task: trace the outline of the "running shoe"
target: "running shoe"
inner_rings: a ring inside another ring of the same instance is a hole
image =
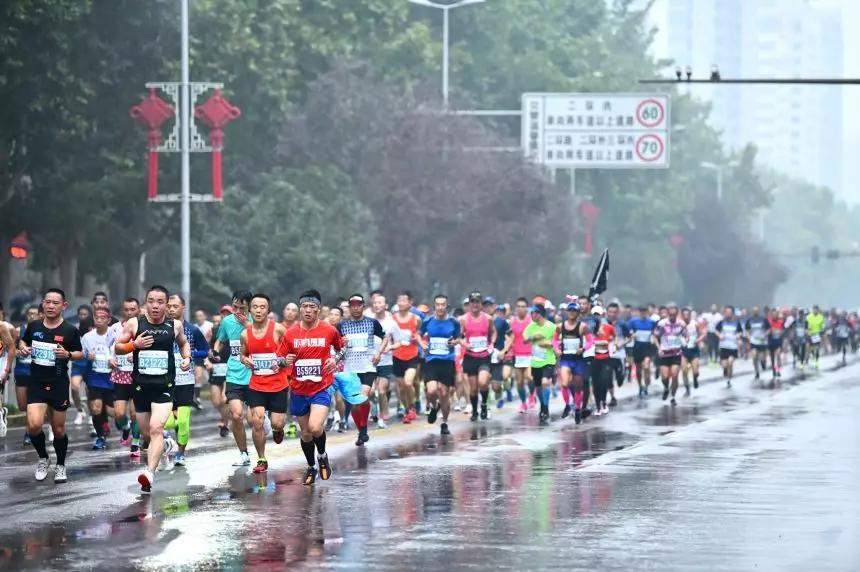
[[[250,459],[249,455],[246,451],[242,451],[240,455],[239,459],[232,464],[232,466],[237,467],[246,466],[250,466]]]
[[[614,396],[610,398],[609,407],[616,407],[618,404],[617,400]]]
[[[408,414],[410,413],[406,413],[402,418],[402,423],[405,424],[411,424],[412,420],[412,417]]]
[[[333,415],[329,415],[327,418],[325,428],[326,432],[331,431],[332,428],[335,420]]]
[[[471,422],[477,422],[478,420],[478,413],[477,411],[473,411],[470,418]]]
[[[74,425],[79,426],[85,423],[87,419],[86,418],[86,414],[82,411],[78,410],[75,418],[73,422]]]
[[[727,383],[727,387],[730,388],[731,388],[732,384],[731,386],[731,381],[729,378],[726,383]]]
[[[27,447],[32,446],[32,442],[29,433],[25,432],[22,445],[23,447]]]
[[[523,414],[527,413],[528,409],[528,407],[526,403],[524,402],[522,402],[519,409],[519,413],[522,414]]]
[[[317,457],[319,468],[319,476],[324,480],[328,480],[331,476],[332,470],[329,461],[327,453],[322,454]]]
[[[505,403],[505,399],[504,398],[500,398],[497,402],[496,407],[497,405],[497,409],[501,409],[503,408]]]
[[[228,436],[230,432],[227,426],[225,425],[219,424],[219,433],[220,437],[224,438]]]
[[[273,442],[276,444],[279,444],[283,442],[285,435],[284,429],[275,429],[272,433]]]
[[[6,407],[2,407],[0,410],[0,437],[5,437],[7,434],[7,415],[8,411]]]
[[[384,419],[380,418],[377,421],[377,425],[378,429],[385,429],[388,427]]]
[[[549,415],[548,411],[541,410],[539,414],[539,424],[542,426],[548,425],[549,421]]]
[[[459,400],[457,401],[456,401],[453,407],[454,412],[458,412],[462,410],[462,408]]]
[[[485,401],[481,406],[480,417],[483,421],[488,419],[488,414],[487,405]]]
[[[644,399],[645,398],[647,394],[645,389],[644,387],[640,387],[639,390],[639,394],[638,394],[640,399]]]
[[[265,472],[268,470],[268,463],[266,459],[260,458],[257,463],[252,472],[257,474]]]
[[[130,429],[124,429],[121,436],[120,440],[120,444],[123,446],[128,446],[131,442],[131,438]]]
[[[148,468],[144,468],[138,475],[137,480],[140,485],[140,490],[141,494],[147,495],[151,494],[151,487],[154,481],[154,475]]]
[[[428,417],[427,418],[427,422],[430,424],[434,424],[436,421],[438,413],[438,406],[433,406],[429,411]]]
[[[363,446],[369,439],[367,428],[366,427],[359,430],[356,442],[356,446]]]
[[[514,400],[511,388],[509,388],[505,390],[505,398],[507,402],[511,402]]]
[[[93,451],[94,450],[102,450],[106,449],[107,445],[104,438],[100,437],[97,437],[94,442],[92,446]]]
[[[535,407],[536,403],[536,400],[534,392],[530,393],[527,401],[528,407],[530,409]]]
[[[575,424],[580,424],[582,420],[582,417],[580,409],[576,409],[575,408],[574,413]]]
[[[132,444],[130,448],[130,457],[134,459],[140,459],[141,455],[140,449],[139,445]]]
[[[592,413],[592,409],[585,407],[587,408],[582,409],[581,414],[582,421],[589,417]],[[647,391],[646,394],[647,396]]]
[[[694,378],[693,384],[693,388],[697,389],[699,387],[699,383],[698,379]]]
[[[407,415],[411,416],[411,420],[415,421],[418,417],[418,413],[419,409],[411,409],[407,414]]]
[[[406,413],[407,413],[405,408],[401,405],[398,405],[397,411],[397,415],[402,418],[405,417]]]
[[[600,408],[596,408],[594,415],[595,417],[599,417],[603,415],[602,409]]]
[[[317,470],[315,467],[308,467],[305,476],[303,480],[303,484],[307,486],[314,484],[315,480],[316,480]]]
[[[202,407],[201,403],[198,398],[195,397],[192,401],[192,405],[191,403],[192,408],[198,411],[199,411],[203,408]]]
[[[440,427],[440,431],[441,435],[450,435],[450,431],[447,423],[443,422]]]
[[[40,458],[37,463],[35,471],[35,479],[38,481],[43,481],[47,476],[50,467],[50,463],[49,459],[44,459]]]
[[[686,397],[690,397],[691,395],[691,390],[689,387],[685,387],[685,391],[684,396]]]
[[[664,401],[669,397],[669,393],[670,393],[668,388],[665,388],[663,392],[662,399]]]
[[[57,484],[66,483],[68,479],[67,478],[66,469],[64,465],[56,465],[55,470],[54,483]]]
[[[186,464],[186,458],[184,454],[185,453],[177,452],[174,458],[174,465],[179,466],[185,466]]]
[[[677,405],[676,399],[673,397],[670,402],[671,406],[673,406],[673,407]]]
[[[346,431],[347,427],[346,422],[342,420],[338,424],[337,432],[339,433],[343,433]]]
[[[571,408],[569,404],[566,404],[563,411],[561,415],[561,418],[567,418],[571,412]]]

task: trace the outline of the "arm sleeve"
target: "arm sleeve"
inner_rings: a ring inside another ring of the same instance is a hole
[[[193,345],[192,358],[199,359],[207,357],[209,352],[209,345],[200,329],[196,326],[192,326]]]
[[[385,335],[384,329],[383,329],[381,324],[378,320],[374,319],[373,322],[373,335],[381,339],[384,339]],[[423,321],[422,324],[423,326]]]

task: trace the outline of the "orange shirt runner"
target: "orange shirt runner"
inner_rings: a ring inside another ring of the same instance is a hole
[[[262,337],[258,338],[254,331],[253,324],[246,327],[246,344],[247,352],[254,366],[250,380],[250,389],[263,392],[280,392],[289,386],[287,368],[281,368],[276,372],[271,368],[276,362],[278,345],[275,341],[275,321],[269,320],[265,331]]]

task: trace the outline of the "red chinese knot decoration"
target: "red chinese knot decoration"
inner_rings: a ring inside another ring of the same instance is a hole
[[[161,142],[161,125],[175,115],[173,107],[159,97],[154,89],[150,89],[149,94],[141,103],[131,107],[130,116],[146,127],[149,153],[148,162],[148,199],[153,199],[157,196],[158,174],[158,147]]]
[[[590,201],[585,200],[580,203],[578,208],[580,216],[584,229],[584,238],[583,251],[587,254],[591,254],[593,250],[593,235],[600,212],[600,208]]]
[[[219,201],[223,196],[221,151],[222,151],[224,138],[223,127],[241,115],[241,110],[232,104],[220,94],[220,90],[216,89],[214,94],[205,102],[195,108],[194,117],[204,122],[210,129],[210,143],[212,147],[212,161],[211,168],[213,197]]]

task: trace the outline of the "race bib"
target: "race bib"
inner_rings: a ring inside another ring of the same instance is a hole
[[[680,336],[676,335],[666,335],[666,349],[680,349],[682,345],[682,341]]]
[[[440,337],[432,337],[429,339],[428,350],[430,355],[449,355],[450,351],[450,347],[448,343],[448,338]]]
[[[31,347],[31,351],[32,363],[39,366],[52,367],[56,365],[56,359],[54,351],[58,346],[54,343],[50,343],[34,340]]]
[[[214,363],[212,371],[212,377],[226,377],[227,372],[228,364],[219,362],[220,363]]]
[[[563,354],[576,354],[579,350],[581,346],[581,338],[563,338]]]
[[[241,347],[241,340],[229,340],[230,350],[230,355],[233,357],[238,357],[240,353]]]
[[[517,368],[526,368],[530,367],[531,363],[531,356],[527,355],[516,355],[514,361],[514,366]]]
[[[650,343],[651,339],[651,332],[647,330],[637,330],[635,333],[635,341],[641,343]]]
[[[490,360],[491,364],[498,364],[499,362],[499,352],[497,349],[493,349],[490,356]]]
[[[169,352],[162,350],[140,350],[138,353],[138,373],[145,375],[150,375],[157,376],[168,374]]]
[[[532,344],[532,359],[534,360],[543,361],[546,357],[546,349],[536,344]]]
[[[322,361],[319,359],[301,359],[295,361],[294,366],[295,376],[297,380],[301,381],[322,382]]]
[[[819,334],[812,334],[810,337],[810,341],[812,344],[816,344],[821,342],[821,335]]]
[[[277,361],[277,356],[273,353],[261,353],[259,354],[251,354],[250,357],[253,363],[253,370],[256,375],[273,375],[275,372],[273,368]]]
[[[127,372],[133,372],[133,365],[131,357],[132,354],[123,354],[121,355],[116,355],[116,360],[117,366],[120,371]]]
[[[109,356],[107,353],[96,353],[93,362],[92,368],[94,373],[110,373]]]
[[[182,357],[180,353],[174,353],[174,358],[176,366],[175,379],[175,383],[177,386],[190,385],[194,384],[194,379],[193,368],[189,367],[188,371],[183,371],[179,366],[182,360]]]
[[[479,352],[486,351],[488,347],[488,340],[486,336],[472,336],[468,338],[469,349],[474,352]]]
[[[363,353],[368,351],[368,335],[363,333],[346,334],[347,344],[348,348],[357,352],[361,352]]]
[[[399,335],[401,343],[411,343],[412,337],[412,331],[407,329],[399,329]]]

